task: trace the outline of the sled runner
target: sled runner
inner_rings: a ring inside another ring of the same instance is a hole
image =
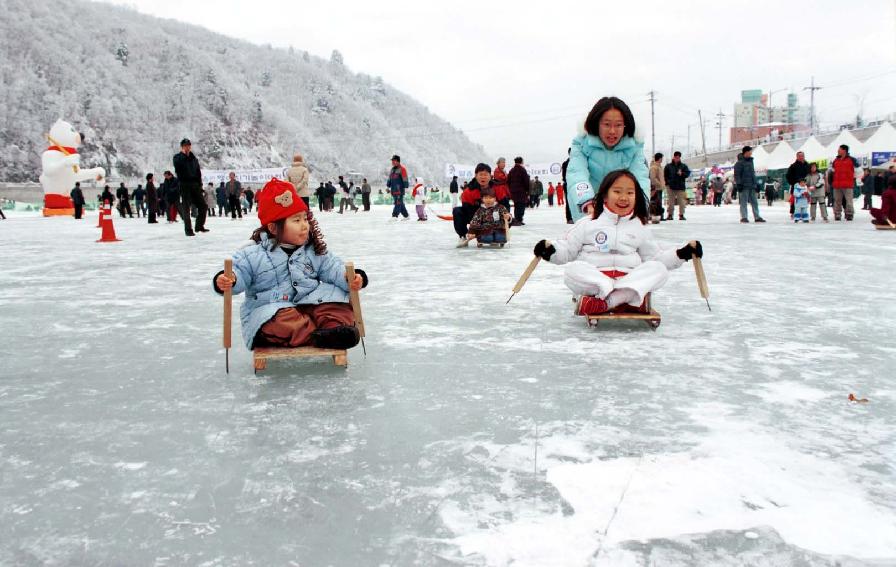
[[[295,348],[281,347],[259,347],[252,350],[255,373],[266,368],[268,359],[288,359],[310,357],[332,357],[333,363],[337,366],[346,367],[348,363],[347,350],[343,349],[328,349],[309,346],[304,346]],[[359,292],[355,290],[350,290],[350,304],[354,313],[355,325],[359,331],[362,343],[366,333],[361,309]],[[230,328],[232,295],[229,290],[224,295],[224,348],[229,351],[230,343]],[[349,282],[354,278],[355,273],[353,262],[347,262],[346,267],[346,277]],[[225,265],[225,274],[231,274],[231,260],[226,260]],[[228,357],[228,372],[229,370],[229,355]]]
[[[589,327],[596,327],[600,321],[609,320],[636,320],[643,321],[654,331],[658,328],[661,322],[661,315],[651,307],[651,294],[648,292],[641,306],[636,308],[628,305],[623,305],[601,314],[584,316]],[[573,296],[573,302],[578,306],[578,298]],[[578,315],[576,306],[574,314]]]
[[[880,230],[896,230],[896,225],[890,225],[874,224],[875,229]]]

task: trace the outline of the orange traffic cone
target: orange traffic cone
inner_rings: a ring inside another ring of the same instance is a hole
[[[113,224],[113,219],[110,204],[106,201],[103,208],[102,221],[102,232],[101,239],[96,242],[110,242],[121,241],[116,236]]]
[[[99,214],[97,228],[101,228],[102,226],[103,219],[104,215],[104,205],[109,203],[106,199],[103,206],[102,204],[98,209]]]

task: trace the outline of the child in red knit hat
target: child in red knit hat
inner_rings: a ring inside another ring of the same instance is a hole
[[[262,226],[252,233],[252,242],[233,255],[233,279],[220,272],[213,279],[214,289],[219,293],[231,288],[234,293],[247,293],[241,309],[241,322],[244,341],[249,349],[259,346],[339,348],[351,348],[359,343],[360,337],[349,301],[349,289],[358,290],[367,285],[367,275],[357,268],[352,283],[346,280],[344,262],[328,252],[318,225],[311,212],[290,183],[273,178],[256,196],[258,216]]]

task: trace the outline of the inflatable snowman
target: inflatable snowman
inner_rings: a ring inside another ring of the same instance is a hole
[[[74,215],[74,207],[69,195],[75,183],[90,180],[102,181],[105,176],[104,168],[81,169],[79,155],[77,149],[83,141],[83,137],[68,123],[58,119],[48,133],[49,147],[42,153],[42,173],[39,178],[45,194],[43,216]]]

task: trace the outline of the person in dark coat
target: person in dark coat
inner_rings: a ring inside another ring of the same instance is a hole
[[[185,234],[190,237],[195,235],[191,222],[190,210],[191,206],[196,208],[197,212],[195,227],[196,232],[210,232],[205,226],[207,211],[207,205],[202,193],[202,182],[201,169],[198,160],[191,150],[191,141],[185,137],[181,142],[181,151],[173,156],[173,163],[180,187],[181,197],[181,214],[184,224]]]
[[[144,201],[146,193],[142,186],[139,183],[133,194],[135,202],[135,206],[137,213],[138,218],[142,216],[146,218],[146,212],[145,205]]]
[[[862,210],[870,210],[872,207],[872,199],[875,189],[875,179],[870,170],[865,168],[864,174],[861,180],[862,182],[863,206]]]
[[[796,155],[796,161],[791,164],[786,172],[785,177],[790,187],[789,195],[793,195],[793,189],[801,179],[805,179],[809,172],[809,164],[805,159],[804,152],[800,151]],[[794,203],[790,202],[790,214],[792,219],[794,213]]]
[[[247,213],[252,211],[254,200],[255,195],[251,188],[247,187],[244,194],[245,194],[246,200],[248,204]]]
[[[315,189],[314,193],[318,201],[319,211],[322,212],[324,211],[325,200],[326,196],[326,188],[323,182],[320,182],[319,187]]]
[[[70,194],[75,210],[74,215],[75,219],[82,219],[83,209],[85,202],[83,193],[80,187],[80,182],[76,182],[74,187],[71,191]]]
[[[387,179],[387,188],[393,199],[393,206],[392,217],[397,219],[400,214],[405,219],[409,219],[409,214],[406,209],[404,202],[405,191],[409,188],[409,178],[407,170],[401,163],[400,156],[394,154],[391,159],[391,167],[389,175]]]
[[[566,191],[567,185],[567,171],[570,160],[569,156],[571,152],[571,148],[568,148],[568,157],[561,165],[561,174],[563,191]],[[567,197],[564,201],[565,215],[567,224],[574,224],[571,213],[569,200]],[[558,195],[558,204],[561,199]]]
[[[512,223],[513,226],[524,226],[523,218],[528,201],[529,193],[530,177],[524,166],[522,157],[516,157],[514,160],[514,165],[508,173],[508,186],[514,206],[514,219]]]
[[[129,191],[123,182],[121,182],[119,187],[116,192],[116,195],[119,200],[119,208],[120,216],[124,218],[126,212],[130,219],[134,217],[130,204]]]
[[[113,195],[110,189],[109,185],[105,185],[102,193],[99,197],[100,204],[104,205],[107,201],[111,208],[114,206],[115,197]]]
[[[741,217],[740,223],[748,223],[748,204],[751,206],[755,223],[765,223],[766,221],[760,216],[757,193],[757,180],[752,155],[752,147],[746,146],[742,150],[742,155],[734,167],[735,186],[738,193],[738,199]]]
[[[331,211],[334,209],[335,197],[337,191],[334,185],[329,181],[328,181],[325,187],[326,191],[325,196],[325,211]]]
[[[146,201],[148,212],[148,223],[153,224],[158,222],[156,218],[158,207],[159,207],[157,190],[154,184],[154,174],[149,172],[146,176]]]
[[[224,216],[228,209],[227,204],[227,198],[225,184],[222,180],[215,191],[215,197],[218,210],[218,216],[220,217]]]
[[[163,173],[164,179],[162,186],[162,191],[164,195],[166,203],[167,221],[169,223],[177,222],[178,209],[177,204],[180,198],[180,191],[178,179],[174,177],[171,171],[167,170]]]
[[[76,182],[74,188],[70,191],[70,196],[75,209],[74,214],[75,219],[81,219],[83,212],[83,206],[85,203],[84,195],[80,187],[80,182]]]

